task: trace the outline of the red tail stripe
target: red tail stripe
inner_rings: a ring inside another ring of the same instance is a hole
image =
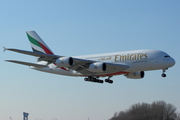
[[[60,68],[66,71],[70,71],[66,69],[67,68],[61,67]]]
[[[53,53],[41,43],[39,41],[39,43],[44,51],[47,53],[45,54],[49,54],[54,55],[54,53]]]
[[[39,43],[47,55],[48,54],[54,55],[54,53],[53,53],[47,48],[45,46],[39,42]],[[69,71],[65,68],[63,67],[59,67],[62,69],[66,71]]]

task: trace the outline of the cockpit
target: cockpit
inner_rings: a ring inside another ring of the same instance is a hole
[[[169,55],[165,55],[164,58],[169,58],[170,56]]]

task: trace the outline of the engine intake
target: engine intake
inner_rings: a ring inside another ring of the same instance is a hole
[[[101,62],[98,62],[90,64],[88,70],[92,72],[102,72],[106,71],[106,64]]]
[[[55,64],[59,67],[69,67],[73,65],[73,58],[71,57],[63,57],[56,59]]]
[[[139,71],[130,73],[123,75],[127,78],[134,79],[139,79],[144,78],[145,74],[144,71]]]

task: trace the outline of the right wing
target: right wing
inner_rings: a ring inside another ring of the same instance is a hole
[[[99,62],[101,61],[96,61],[84,59],[78,58],[73,58],[73,60],[75,64],[70,67],[69,68],[74,70],[84,75],[93,75],[91,74],[95,75],[108,74],[116,73],[122,71],[123,71],[129,68],[129,66],[128,65],[113,63],[105,62],[101,62],[104,63],[105,63],[107,68],[107,70],[103,72],[99,73],[95,73],[88,70],[90,64],[97,63],[95,62]]]

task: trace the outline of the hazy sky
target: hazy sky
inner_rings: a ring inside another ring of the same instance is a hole
[[[0,0],[0,46],[5,46],[11,48],[16,48],[26,50],[31,50],[25,31],[35,30],[52,50],[58,55],[71,56],[123,51],[141,49],[153,49],[162,50],[166,52],[176,60],[176,65],[168,70],[166,79],[161,77],[162,70],[146,72],[145,78],[137,80],[128,79],[122,75],[113,77],[114,82],[112,85],[107,83],[99,84],[86,82],[80,77],[70,77],[50,74],[37,71],[30,69],[26,66],[5,62],[4,60],[10,59],[31,62],[36,62],[34,57],[11,52],[0,53],[1,58],[0,63],[0,120],[7,120],[11,119],[14,120],[22,120],[22,112],[30,112],[29,120],[58,120],[88,120],[106,120],[112,117],[115,112],[127,109],[133,104],[140,102],[144,102],[151,103],[158,100],[164,100],[165,102],[174,104],[180,113],[180,92],[179,65],[180,55],[179,51],[180,41],[180,0],[88,0],[47,0]]]

